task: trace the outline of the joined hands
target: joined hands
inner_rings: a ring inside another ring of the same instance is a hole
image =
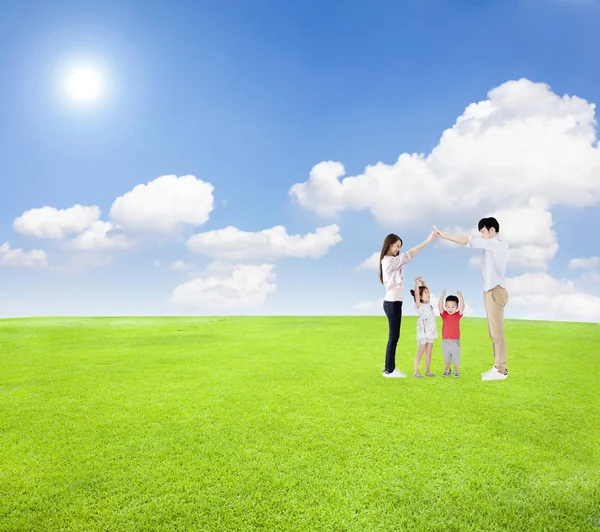
[[[446,238],[446,235],[434,225],[433,226],[433,233],[435,233],[437,238],[437,236],[438,236],[442,238]]]

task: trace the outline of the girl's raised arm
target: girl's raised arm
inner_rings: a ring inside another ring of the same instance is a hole
[[[416,307],[419,308],[420,306],[420,299],[419,282],[420,278],[416,277],[415,279],[414,296]]]

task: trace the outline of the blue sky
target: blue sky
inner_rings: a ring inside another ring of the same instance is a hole
[[[425,238],[433,222],[446,229],[472,231],[480,217],[496,213],[515,254],[509,270],[511,302],[507,317],[600,321],[600,245],[589,230],[600,222],[600,151],[597,144],[595,106],[600,100],[599,41],[600,3],[548,0],[443,2],[439,1],[375,2],[310,1],[44,2],[8,1],[0,3],[0,117],[0,153],[2,160],[0,214],[0,316],[166,314],[382,314],[383,290],[369,259],[389,232],[399,233],[408,249]],[[471,316],[482,316],[481,277],[473,251],[435,243],[404,269],[407,279],[423,275],[435,294],[463,290]],[[65,98],[67,71],[78,64],[102,71],[103,90],[96,102],[84,104]]]

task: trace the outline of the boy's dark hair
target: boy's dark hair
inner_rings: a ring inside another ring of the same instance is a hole
[[[459,300],[457,296],[453,295],[450,295],[446,297],[446,303],[450,302],[454,302],[458,305],[459,304]]]
[[[481,231],[485,227],[488,231],[492,228],[496,229],[495,230],[498,234],[500,229],[498,221],[493,217],[488,217],[486,218],[482,218],[478,223],[478,231]]]
[[[422,297],[424,290],[428,289],[424,286],[419,286],[419,298],[422,303]],[[412,289],[411,288],[410,292],[413,297],[416,303],[415,291]]]
[[[379,266],[379,276],[381,284],[384,284],[383,279],[382,265],[381,262],[385,256],[388,252],[390,247],[398,241],[400,241],[400,245],[402,246],[403,242],[399,236],[395,234],[388,234],[385,239],[382,248],[380,255]]]

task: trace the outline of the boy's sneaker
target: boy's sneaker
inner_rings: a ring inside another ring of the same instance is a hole
[[[491,371],[486,374],[482,376],[482,380],[488,381],[503,380],[507,378],[508,376],[507,372],[502,373],[498,371],[494,368],[494,371]]]
[[[396,368],[393,372],[387,372],[385,371],[382,373],[383,377],[390,378],[406,378],[406,375],[400,371]]]
[[[445,370],[443,374],[443,377],[446,377],[451,375],[451,371],[449,370]]]
[[[454,377],[457,378],[460,376],[458,371],[455,371],[454,373]]]

